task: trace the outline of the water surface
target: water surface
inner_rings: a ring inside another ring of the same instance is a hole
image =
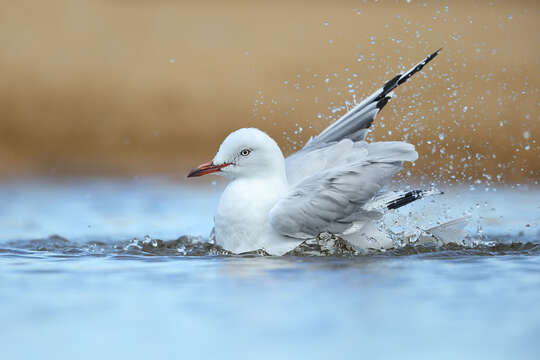
[[[336,257],[306,257],[224,256],[214,251],[200,256],[183,256],[177,247],[166,249],[155,238],[173,241],[183,234],[195,235],[174,242],[188,248],[202,240],[211,227],[211,217],[219,195],[219,187],[191,188],[156,181],[94,182],[63,184],[41,182],[6,184],[0,190],[2,205],[0,212],[0,340],[5,358],[84,359],[107,358],[291,358],[454,359],[458,358],[535,359],[540,351],[536,341],[540,332],[540,254],[538,230],[540,215],[537,190],[498,189],[490,192],[455,189],[443,197],[411,206],[387,221],[397,231],[397,220],[409,219],[401,228],[414,228],[413,219],[425,221],[418,226],[427,226],[465,213],[473,218],[467,230],[476,241],[475,246],[415,246],[371,255]]]

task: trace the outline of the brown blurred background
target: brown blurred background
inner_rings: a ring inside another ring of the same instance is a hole
[[[538,182],[540,175],[540,87],[539,64],[540,2],[536,1],[301,1],[280,1],[50,0],[0,0],[0,177],[88,175],[97,176],[166,175],[180,178],[191,166],[212,158],[223,138],[238,127],[256,126],[268,132],[289,152],[345,112],[345,105],[368,95],[396,73],[409,67],[435,49],[445,48],[433,64],[396,91],[397,95],[379,116],[371,138],[381,140],[405,138],[417,146],[422,158],[410,169],[412,176],[454,182]]]

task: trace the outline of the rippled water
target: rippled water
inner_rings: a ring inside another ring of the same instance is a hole
[[[382,253],[355,255],[345,251],[329,254],[312,247],[297,256],[269,257],[260,252],[234,257],[205,242],[221,187],[191,188],[158,181],[100,182],[63,183],[35,182],[1,185],[0,190],[0,321],[0,340],[5,358],[213,358],[377,358],[454,359],[459,358],[536,359],[539,347],[536,340],[540,331],[540,200],[538,189],[498,189],[487,192],[450,188],[444,196],[410,206],[386,220],[386,227],[396,233],[409,232],[464,215],[471,216],[466,242],[459,244],[414,243]]]

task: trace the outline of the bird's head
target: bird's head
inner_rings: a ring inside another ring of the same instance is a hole
[[[217,153],[212,161],[202,164],[191,171],[187,177],[194,177],[214,173],[231,178],[278,175],[281,176],[285,174],[284,159],[283,155],[278,145],[272,138],[262,131],[254,128],[244,128],[235,131],[228,135],[221,145]]]

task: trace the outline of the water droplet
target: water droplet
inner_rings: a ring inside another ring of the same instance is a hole
[[[175,59],[174,58],[170,58],[169,61],[171,63],[175,63]]]
[[[445,136],[444,133],[439,133],[438,137],[439,137],[440,140],[444,140]]]
[[[523,136],[525,139],[529,139],[530,137],[530,133],[529,131],[525,131],[523,132]]]
[[[364,55],[362,54],[361,54],[357,57],[357,61],[360,62],[364,59]]]
[[[466,112],[468,110],[468,106],[463,106],[463,112]]]
[[[328,21],[324,21],[323,24],[323,26],[328,26]]]

